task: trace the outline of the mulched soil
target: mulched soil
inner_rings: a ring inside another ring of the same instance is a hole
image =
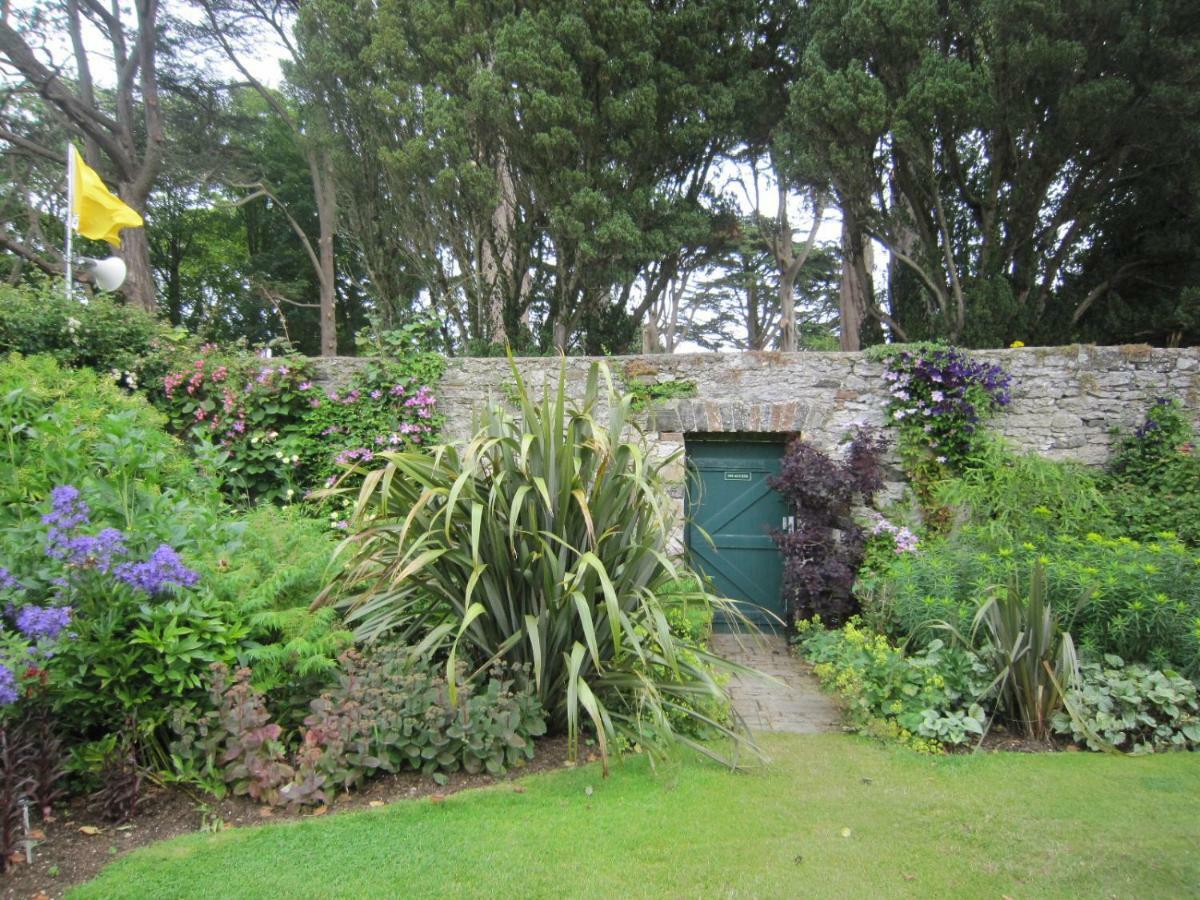
[[[1083,749],[1065,739],[1053,738],[1046,740],[1033,740],[1016,733],[1009,732],[999,726],[993,726],[986,735],[979,749],[984,752],[1009,752],[1032,753],[1078,751]],[[973,749],[975,744],[971,744],[967,749]]]
[[[104,821],[85,799],[74,800],[58,808],[54,820],[34,829],[34,837],[38,839],[32,864],[25,863],[23,851],[20,858],[0,880],[3,897],[47,900],[63,896],[71,886],[90,880],[105,865],[130,850],[219,823],[223,828],[256,826],[282,820],[336,814],[425,797],[439,800],[450,793],[506,782],[532,773],[549,771],[567,765],[567,739],[558,737],[539,740],[534,757],[525,767],[514,769],[502,776],[451,774],[447,785],[439,785],[431,778],[410,772],[378,778],[352,794],[341,795],[325,809],[294,812],[260,806],[240,796],[219,800],[176,788],[146,787],[133,822],[118,827]]]

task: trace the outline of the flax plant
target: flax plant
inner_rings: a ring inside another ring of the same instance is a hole
[[[1045,566],[1038,560],[1032,569],[1028,593],[1023,592],[1015,574],[1005,589],[997,589],[981,604],[974,616],[969,641],[944,624],[963,644],[972,645],[996,676],[991,687],[998,690],[999,709],[1031,739],[1044,740],[1049,737],[1052,717],[1064,706],[1065,693],[1079,683],[1079,664],[1072,636],[1047,600]],[[1079,599],[1079,607],[1088,600],[1085,592]]]
[[[739,668],[671,632],[666,618],[667,603],[707,604],[737,618],[733,604],[699,589],[665,599],[666,588],[692,573],[667,555],[673,523],[660,472],[672,460],[652,461],[630,417],[630,400],[615,391],[607,366],[592,365],[581,401],[568,400],[565,359],[557,386],[535,400],[513,364],[515,412],[501,404],[489,404],[472,439],[427,450],[380,453],[378,467],[364,473],[351,522],[352,532],[338,550],[346,559],[344,573],[317,602],[338,602],[361,640],[389,635],[444,654],[452,685],[456,659],[467,657],[481,672],[495,660],[528,665],[552,725],[567,731],[571,755],[576,753],[584,715],[592,723],[605,764],[616,740],[660,754],[678,740],[714,755],[713,747],[681,733],[680,723],[733,739],[730,761],[747,742],[744,728],[707,712],[728,705],[718,672]]]

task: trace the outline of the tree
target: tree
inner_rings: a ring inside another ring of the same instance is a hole
[[[83,138],[83,155],[89,165],[114,178],[121,200],[142,213],[162,162],[166,141],[161,114],[158,83],[159,9],[157,0],[135,0],[129,8],[116,3],[108,7],[96,0],[56,0],[25,15],[14,14],[16,28],[6,15],[0,17],[0,59],[20,81],[19,89],[37,97],[51,118],[61,119],[72,138]],[[120,253],[129,270],[122,292],[129,301],[150,312],[157,307],[145,229],[125,229]],[[12,147],[45,159],[65,160],[65,148],[42,146],[25,128],[27,122],[10,114],[0,121],[0,138]],[[48,271],[62,271],[63,263],[50,246],[29,246],[11,233],[5,236],[4,246]],[[60,74],[67,64],[53,60],[56,54],[38,42],[41,34],[64,33],[70,38],[74,76],[69,79]],[[98,31],[107,44],[107,54],[88,50],[84,41],[84,23]],[[109,66],[108,88],[97,87],[93,70],[98,65]]]
[[[315,242],[266,180],[259,180],[241,202],[246,203],[262,198],[279,206],[312,266],[319,288],[320,355],[337,356],[335,240],[338,217],[337,190],[332,155],[324,134],[322,98],[312,98],[304,105],[294,104],[254,76],[246,61],[262,43],[265,36],[283,49],[293,67],[299,54],[291,38],[295,5],[285,0],[196,0],[204,15],[204,25],[195,33],[216,47],[279,120],[287,126],[287,134],[301,153],[310,180],[318,232]]]
[[[1084,268],[1114,220],[1105,215],[1133,194],[1154,195],[1149,185],[1172,177],[1167,166],[1193,152],[1199,109],[1193,74],[1200,69],[1200,18],[1184,0],[949,0],[831,0],[810,7],[786,139],[792,158],[828,177],[853,228],[884,246],[896,264],[886,302],[863,296],[867,313],[901,339],[940,337],[976,345],[995,345],[1018,339],[1066,340],[1093,306],[1093,292],[1107,295],[1141,275],[1161,254],[1141,252],[1114,268]]]
[[[342,142],[341,165],[366,157],[390,208],[395,228],[383,236],[420,278],[437,308],[465,342],[500,341],[528,328],[543,347],[613,349],[633,341],[642,318],[668,287],[686,250],[703,242],[712,226],[703,199],[709,168],[736,137],[733,116],[752,4],[705,2],[665,8],[630,1],[596,5],[562,1],[541,6],[396,0],[369,7],[343,0],[316,0],[301,8],[299,77],[328,96],[333,128]],[[638,284],[645,290],[636,302],[631,299]]]

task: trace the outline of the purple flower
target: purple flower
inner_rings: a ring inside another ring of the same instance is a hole
[[[72,609],[67,606],[49,607],[26,606],[16,614],[16,627],[23,634],[32,640],[47,639],[54,640],[71,622]]]
[[[16,702],[19,696],[16,683],[16,679],[11,669],[4,663],[0,661],[0,705],[10,705]]]
[[[309,381],[302,381],[298,386],[298,391],[309,391],[312,387],[312,383]]]
[[[21,590],[24,586],[14,577],[13,577],[7,568],[0,566],[0,590]]]
[[[67,540],[70,532],[88,523],[90,516],[89,506],[81,498],[79,490],[71,485],[60,485],[51,490],[51,512],[43,515],[42,521],[49,526],[47,555],[56,556],[51,550]]]
[[[62,540],[47,549],[47,554],[80,567],[94,568],[101,572],[106,573],[112,568],[113,558],[126,555],[125,536],[120,530],[113,528],[106,528],[96,535],[79,535]]]
[[[132,587],[152,595],[161,594],[171,586],[190,587],[199,582],[199,574],[185,567],[175,550],[166,544],[160,544],[147,561],[124,563],[115,569],[116,577]]]
[[[382,396],[382,392],[377,389],[371,391],[369,396],[373,399],[377,400]]]

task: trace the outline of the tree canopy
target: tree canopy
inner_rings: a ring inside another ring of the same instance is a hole
[[[394,329],[433,314],[446,353],[674,351],[684,347],[773,349],[865,345],[885,340],[943,339],[973,346],[1082,341],[1182,344],[1200,342],[1200,11],[1188,0],[834,0],[803,4],[758,0],[662,2],[555,0],[535,4],[428,0],[191,0],[169,10],[150,0],[114,7],[91,0],[42,0],[25,10],[0,14],[0,274],[16,283],[32,270],[63,271],[63,146],[71,139],[148,226],[126,234],[127,299],[207,336],[262,342],[284,338],[309,353],[353,352],[359,328]],[[258,74],[267,47],[284,62],[278,84]]]

